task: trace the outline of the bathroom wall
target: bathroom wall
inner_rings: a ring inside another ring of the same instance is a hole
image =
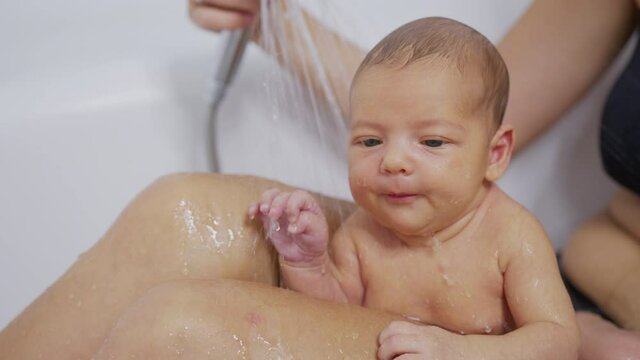
[[[161,175],[173,172],[205,170],[204,163],[207,80],[213,71],[223,41],[220,36],[197,29],[186,17],[186,1],[116,0],[97,2],[70,0],[55,3],[27,0],[0,3],[0,115],[0,329],[60,276],[71,263],[106,231],[123,207],[146,185]],[[270,107],[261,88],[269,61],[257,48],[251,46],[219,114],[221,167],[223,172],[258,174],[348,199],[345,164],[340,151],[318,151],[320,140],[302,126],[274,126],[270,120]],[[516,159],[501,185],[540,217],[558,248],[563,244],[571,227],[601,207],[613,188],[600,170],[595,143],[598,116],[606,89],[615,75],[616,68],[550,133]],[[529,0],[406,0],[394,2],[379,0],[354,0],[335,3],[343,20],[338,29],[367,49],[386,33],[419,14],[448,16],[469,23],[496,42],[525,8]],[[330,174],[319,178],[318,172]]]

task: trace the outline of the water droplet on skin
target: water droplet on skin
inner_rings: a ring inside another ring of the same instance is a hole
[[[525,243],[524,245],[524,249],[527,254],[529,255],[533,255],[534,252],[530,244],[529,243]]]
[[[421,318],[417,316],[409,315],[404,315],[402,316],[406,318],[406,319],[411,320],[417,322],[422,322]]]
[[[454,280],[449,276],[448,275],[443,273],[442,276],[444,280],[446,285],[448,286],[452,286],[454,284]]]
[[[271,238],[273,234],[274,233],[279,231],[280,229],[280,225],[278,221],[275,221],[271,220],[269,228],[266,235],[269,238]]]
[[[441,240],[440,240],[434,235],[433,235],[430,241],[430,245],[434,250],[438,250],[441,246]]]

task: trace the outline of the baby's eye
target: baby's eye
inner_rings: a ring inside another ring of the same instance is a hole
[[[423,140],[421,143],[429,147],[435,148],[440,147],[446,143],[442,140],[434,139],[429,139],[427,140]]]
[[[366,147],[372,147],[378,145],[379,145],[382,143],[381,141],[377,139],[369,138],[370,139],[365,139],[361,141],[361,145],[362,144]]]

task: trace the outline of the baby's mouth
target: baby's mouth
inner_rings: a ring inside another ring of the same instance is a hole
[[[385,194],[385,198],[390,201],[396,203],[404,203],[413,201],[418,195],[413,193],[392,193],[394,192]]]

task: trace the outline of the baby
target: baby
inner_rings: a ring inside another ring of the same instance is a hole
[[[330,240],[327,222],[312,194],[303,191],[283,192],[275,188],[265,191],[260,202],[250,206],[249,217],[260,217],[280,257],[283,286],[311,296],[336,302],[351,303],[403,315],[408,321],[393,322],[380,334],[378,356],[387,360],[403,354],[418,354],[425,359],[576,359],[579,337],[573,309],[561,279],[552,245],[534,216],[494,185],[508,167],[514,141],[513,129],[502,122],[509,88],[507,68],[493,45],[474,29],[447,18],[425,18],[408,23],[388,35],[367,55],[354,76],[350,97],[349,184],[358,209],[345,221]]]

